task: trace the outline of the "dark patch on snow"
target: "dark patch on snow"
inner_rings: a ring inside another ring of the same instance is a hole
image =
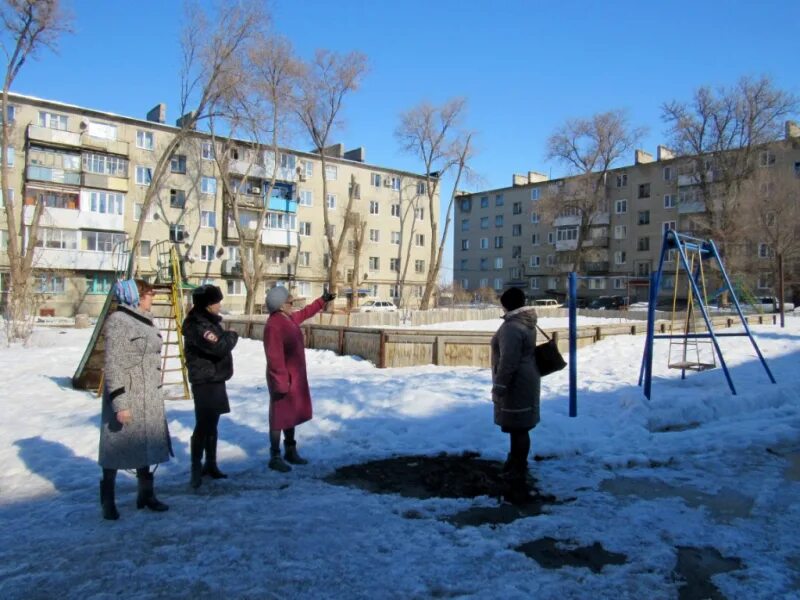
[[[542,567],[550,569],[557,569],[567,566],[588,568],[599,574],[606,565],[620,565],[627,563],[627,555],[606,551],[600,543],[596,542],[589,546],[569,548],[562,547],[570,543],[561,542],[549,536],[517,546],[514,549],[537,561]]]
[[[680,580],[684,582],[679,588],[678,600],[722,600],[726,598],[711,581],[711,577],[718,574],[741,569],[743,565],[741,559],[734,557],[723,557],[718,550],[712,547],[696,547],[678,546],[677,564],[673,574]]]
[[[702,424],[699,422],[691,422],[687,423],[672,424],[657,426],[652,424],[648,424],[648,431],[655,433],[660,433],[681,432],[699,428]]]
[[[472,498],[487,496],[512,502],[494,507],[474,507],[443,519],[458,526],[476,526],[486,524],[505,524],[522,517],[540,515],[543,506],[557,502],[554,497],[539,493],[532,478],[512,484],[501,476],[502,463],[481,459],[476,452],[466,452],[460,455],[442,454],[432,456],[420,455],[402,456],[342,467],[324,479],[330,484],[358,487],[378,494],[398,494],[403,496],[422,499],[437,498]],[[418,511],[411,510],[403,514],[404,518],[414,519],[423,517]]]

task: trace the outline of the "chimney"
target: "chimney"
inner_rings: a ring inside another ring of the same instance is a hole
[[[545,174],[533,171],[528,171],[528,183],[536,183],[543,182],[548,180],[548,176]]]
[[[666,147],[661,145],[657,146],[657,160],[659,161],[676,158],[674,152]]]
[[[342,143],[338,143],[326,147],[323,149],[324,155],[337,158],[342,158],[344,153],[344,147]]]
[[[164,124],[166,121],[166,103],[159,103],[154,107],[147,113],[146,118],[149,121]]]
[[[796,138],[800,137],[800,125],[794,121],[788,120],[785,124],[785,135],[786,139]]]
[[[365,162],[365,147],[360,147],[355,149],[348,151],[344,153],[344,158],[346,159],[355,161],[363,163]]]
[[[189,123],[191,125],[191,129],[194,130],[196,129],[195,112],[191,111],[183,115],[178,119],[176,121],[176,127],[183,128],[185,123]]]
[[[640,149],[636,149],[635,154],[635,164],[644,164],[653,162],[653,158],[652,154]]]
[[[528,184],[528,178],[526,175],[514,174],[512,176],[512,186],[516,187],[517,186],[523,186]]]

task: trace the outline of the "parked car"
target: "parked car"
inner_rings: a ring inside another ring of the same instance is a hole
[[[367,300],[358,308],[359,312],[393,312],[397,311],[397,308],[392,301],[378,300]]]
[[[588,306],[589,309],[602,310],[616,310],[625,309],[627,302],[625,298],[621,296],[602,296],[591,301]]]
[[[772,312],[780,312],[780,302],[777,297],[758,297],[757,300],[762,310]],[[788,302],[784,302],[784,312],[790,312],[794,311],[795,307],[794,303]]]
[[[560,308],[564,306],[556,300],[552,299],[535,299],[531,305],[538,308]]]

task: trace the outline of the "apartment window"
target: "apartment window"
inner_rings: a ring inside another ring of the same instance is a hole
[[[87,152],[82,155],[83,168],[87,171],[98,174],[119,177],[127,177],[128,169],[128,162],[126,159],[117,157]]]
[[[398,177],[391,177],[390,182],[390,188],[396,191],[400,190],[401,184],[401,179]]]
[[[638,198],[641,199],[650,198],[650,183],[645,183],[638,186]]]
[[[15,159],[15,149],[12,147],[7,147],[6,150],[6,158],[7,166],[11,167],[14,165]]]
[[[626,252],[624,251],[615,251],[614,254],[614,261],[615,265],[622,265],[626,263]]]
[[[302,251],[298,253],[298,265],[302,267],[310,267],[310,251]]]
[[[461,212],[471,212],[471,198],[466,198],[461,200],[459,204]]]
[[[503,227],[504,219],[503,215],[496,215],[495,220],[495,227],[497,228],[501,228]]]
[[[495,270],[498,270],[503,268],[503,258],[501,257],[496,257],[494,260],[494,266]]]
[[[612,281],[612,285],[613,289],[618,290],[624,289],[624,279],[622,278],[613,278]]]
[[[143,258],[148,258],[150,255],[152,245],[150,240],[140,240],[139,247],[139,256]]]
[[[794,172],[795,176],[800,177],[800,161],[794,163]]]
[[[483,229],[488,229],[489,227],[489,217],[482,217],[480,220],[480,228]]]
[[[278,213],[268,212],[265,216],[265,226],[270,229],[274,229],[291,231],[295,230],[296,224],[296,215],[285,213]]]
[[[676,221],[668,221],[663,223],[662,233],[665,233],[670,230],[676,230]]]
[[[588,288],[591,290],[602,290],[606,289],[606,280],[602,278],[588,278]]]
[[[772,289],[773,285],[773,277],[771,273],[767,272],[761,272],[758,277],[757,288],[763,290],[767,290]]]
[[[480,204],[481,208],[488,208],[489,204],[489,197],[487,196],[482,196],[480,200]]]
[[[6,122],[11,123],[15,122],[16,112],[16,106],[12,105],[7,105]],[[2,122],[1,119],[0,122]]]
[[[334,224],[330,224],[326,229],[326,236],[328,236],[335,239],[336,235],[336,225]]]
[[[649,237],[640,237],[637,241],[637,251],[649,251],[650,247],[649,243],[650,239]]]
[[[327,193],[327,200],[326,202],[328,209],[336,209],[336,204],[337,198],[336,194],[329,193],[328,195]]]
[[[38,125],[42,127],[53,129],[67,131],[68,117],[64,115],[44,111],[40,111],[38,115]]]
[[[203,142],[201,146],[201,158],[204,160],[208,160],[210,161],[215,159],[215,151],[214,146],[212,142]]]
[[[301,221],[299,224],[299,235],[304,236],[311,236],[311,222],[305,222]]]
[[[558,229],[556,233],[557,237],[557,241],[568,241],[577,240],[578,234],[578,227],[570,227],[568,228],[562,228]]]
[[[531,245],[536,246],[540,245],[541,241],[541,237],[540,233],[535,233],[531,235]]]
[[[495,236],[494,239],[494,248],[499,249],[499,248],[503,248],[503,236]]]
[[[536,255],[532,255],[529,259],[529,266],[532,268],[539,268],[541,263],[541,261],[540,256]]]
[[[638,211],[638,225],[648,225],[650,222],[650,210]]]
[[[616,186],[617,188],[626,187],[627,185],[627,174],[625,173],[621,173],[616,176]]]
[[[479,281],[479,286],[480,288],[484,288],[488,287],[488,278],[481,278]]]
[[[418,182],[417,185],[417,195],[425,195],[427,192],[427,187],[426,182]]]
[[[481,271],[485,271],[488,270],[488,258],[484,257],[482,257],[481,259],[480,257],[479,267]]]
[[[399,218],[401,215],[400,204],[392,204],[391,207],[391,216]]]
[[[677,207],[677,200],[675,196],[671,194],[665,194],[664,197],[664,209],[671,209]]]
[[[519,224],[514,224],[512,227],[512,236],[516,237],[521,236],[522,232],[522,226]]]
[[[172,173],[181,174],[186,174],[186,155],[172,155],[170,162],[170,169]]]
[[[417,220],[424,220],[424,216],[425,212],[424,208],[416,208],[415,211],[415,215]]]
[[[208,228],[216,228],[216,212],[212,211],[201,211],[201,227]]]
[[[540,188],[534,188],[532,189],[531,190],[531,199],[532,201],[536,201],[540,199]]]
[[[288,256],[287,251],[280,249],[268,249],[266,252],[266,257],[268,261],[271,265],[279,266],[285,263]]]
[[[759,166],[764,167],[769,167],[775,164],[776,159],[776,155],[772,152],[768,151],[763,151],[759,153]]]
[[[215,245],[201,245],[200,260],[204,262],[212,262],[215,257]]]
[[[461,241],[461,249],[462,251],[469,250],[469,240],[465,239],[464,239],[462,240]]]
[[[122,244],[126,239],[126,235],[121,233],[115,233],[99,231],[87,231],[85,230],[81,232],[82,237],[81,244],[81,249],[86,250],[100,252],[112,252],[115,247]]]
[[[464,290],[468,290],[469,288],[469,279],[465,278],[464,277],[461,281],[461,286]]]
[[[135,203],[134,206],[134,219],[137,223],[142,217],[143,203]],[[151,222],[155,220],[156,209],[155,205],[151,204],[150,209],[144,220],[146,222]]]
[[[514,202],[512,206],[512,214],[516,215],[522,213],[522,203],[520,202]]]
[[[425,261],[423,260],[415,260],[415,273],[420,274],[425,272]]]
[[[535,290],[541,289],[540,288],[540,283],[539,278],[535,277],[531,278],[530,277],[529,285],[530,289]]]
[[[468,259],[460,259],[459,266],[460,270],[465,271],[463,270],[467,270],[468,266]]]
[[[51,228],[40,228],[37,241],[35,246],[51,249],[57,249],[74,250],[78,248],[78,232],[74,230],[66,230]],[[5,243],[7,244],[9,238],[5,237]],[[83,248],[83,241],[81,249],[94,249],[92,248]]]
[[[239,279],[226,279],[227,291],[227,296],[244,296],[247,288],[243,285],[243,281]]]
[[[636,273],[638,277],[648,277],[650,274],[650,261],[642,262],[637,263],[636,269]]]
[[[548,232],[548,244],[552,245],[555,244],[555,233],[553,232]]]
[[[182,224],[171,224],[169,230],[169,238],[171,242],[182,242],[186,236],[185,229]]]
[[[461,231],[464,232],[469,231],[469,219],[462,219],[461,224]]]
[[[280,154],[280,168],[287,170],[295,171],[296,167],[296,158],[294,155],[286,154]]]
[[[117,126],[112,124],[89,121],[87,132],[89,136],[102,139],[113,140],[117,140]]]
[[[326,165],[325,170],[325,177],[326,181],[333,181],[337,180],[338,176],[338,167],[330,165]]]
[[[559,278],[557,277],[549,277],[547,281],[548,283],[548,289],[554,290],[558,289],[559,283]]]
[[[775,225],[776,220],[776,216],[775,212],[770,211],[765,214],[765,221],[767,226],[770,227],[776,226]],[[9,192],[14,192],[10,188]]]
[[[501,278],[495,278],[494,281],[494,288],[497,292],[498,291],[502,290],[503,286],[503,279]]]
[[[522,254],[522,247],[520,246],[512,246],[512,258],[520,258]]]
[[[379,269],[379,257],[377,257],[371,256],[373,257],[369,257],[369,261],[368,262],[370,271],[378,271]]]
[[[313,175],[313,163],[310,161],[303,161],[304,176],[307,180],[314,176]]]
[[[672,167],[668,166],[667,166],[663,168],[663,177],[664,181],[670,181],[672,178],[673,173],[672,172]]]
[[[139,185],[149,186],[151,182],[152,178],[152,172],[151,168],[142,166],[137,166],[135,172],[135,176],[136,184]]]
[[[758,246],[758,257],[762,259],[774,258],[775,254],[774,253],[768,244],[764,243],[760,243]]]
[[[152,151],[154,148],[154,133],[145,131],[138,130],[136,134],[136,143],[137,147],[143,149]]]
[[[392,231],[390,237],[391,244],[396,245],[400,245],[401,243],[401,232],[397,231]]]
[[[111,288],[115,280],[112,274],[108,273],[88,273],[86,276],[86,293],[90,295],[107,295]]]
[[[489,247],[489,238],[485,237],[481,237],[483,238],[480,238],[480,249],[488,249]]]
[[[665,262],[669,263],[673,263],[676,259],[677,254],[675,249],[670,249],[672,250],[668,250],[665,256]]]
[[[534,224],[539,224],[540,222],[540,217],[539,213],[535,211],[531,213],[531,223]]]
[[[504,204],[504,198],[503,194],[497,194],[495,198],[495,206],[503,206]]]
[[[374,215],[378,215],[379,213],[379,202],[375,201],[370,201],[369,206],[369,214]]]
[[[216,194],[217,188],[217,182],[216,178],[203,176],[201,179],[201,192],[205,194]]]
[[[185,191],[176,189],[170,189],[170,207],[173,208],[182,209],[185,207],[186,199]]]
[[[553,254],[548,254],[546,257],[546,266],[551,267],[555,266],[556,262],[556,256]]]
[[[616,214],[625,214],[627,211],[627,200],[623,199],[621,200],[617,200],[615,203],[615,210]]]
[[[380,174],[376,173],[371,173],[370,178],[371,185],[378,188],[381,187],[382,179]]]
[[[389,270],[393,272],[399,272],[399,268],[400,260],[397,258],[390,258],[389,263]]]
[[[82,193],[84,200],[84,208],[88,205],[89,211],[104,214],[115,214],[120,215],[124,214],[124,203],[125,195],[118,193],[99,191],[90,191],[84,190]]]
[[[421,247],[425,245],[425,238],[424,234],[415,234],[415,245],[419,247]]]
[[[65,290],[65,279],[63,276],[51,275],[39,275],[36,280],[36,293],[43,294],[57,295],[64,294]]]
[[[308,190],[302,190],[299,192],[298,203],[300,205],[309,207],[313,206],[313,195],[312,191]]]
[[[380,241],[380,233],[378,229],[370,229],[369,232],[369,238],[370,242],[377,243]]]

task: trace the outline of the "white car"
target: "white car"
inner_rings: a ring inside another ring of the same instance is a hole
[[[363,303],[359,308],[359,312],[393,312],[397,311],[397,307],[391,301],[369,300]]]
[[[532,306],[540,308],[562,308],[564,305],[553,299],[537,299],[533,301]]]

